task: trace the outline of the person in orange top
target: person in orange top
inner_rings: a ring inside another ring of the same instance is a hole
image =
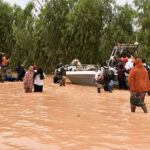
[[[135,66],[131,69],[128,79],[128,84],[129,82],[131,96],[130,98],[131,108],[131,112],[135,112],[136,106],[140,106],[143,109],[144,113],[147,113],[147,108],[145,103],[144,102],[145,97],[146,93],[146,92],[150,91],[150,82],[147,70],[145,68],[142,63],[142,60],[139,58],[137,58],[135,62]]]
[[[10,60],[9,61],[9,57],[3,57],[2,60],[2,66],[5,67],[7,66]]]
[[[5,74],[6,74],[7,68],[9,64],[9,57],[2,57],[2,72],[1,70],[2,81],[3,83],[6,79]]]

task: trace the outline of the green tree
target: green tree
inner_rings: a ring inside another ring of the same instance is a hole
[[[13,21],[13,10],[11,6],[7,3],[2,1],[3,0],[0,0],[0,51],[4,52],[5,53],[9,56],[11,55],[11,51],[13,47],[13,31],[12,27]]]
[[[11,57],[11,64],[13,68],[20,62],[27,67],[34,64],[34,63],[43,68],[45,72],[53,71],[59,62],[66,64],[70,63],[73,56],[77,57],[83,63],[93,64],[98,64],[109,58],[114,46],[117,42],[122,43],[134,43],[137,36],[139,44],[142,44],[141,51],[141,57],[146,57],[150,62],[150,53],[149,49],[150,37],[150,26],[149,28],[150,20],[149,21],[150,13],[150,5],[148,0],[133,0],[136,6],[135,10],[127,4],[124,6],[117,6],[114,0],[44,0],[40,3],[41,9],[37,15],[34,11],[35,7],[33,2],[29,2],[24,9],[16,5],[12,7],[7,3],[0,0],[0,51],[4,52]],[[134,21],[137,20],[138,31],[135,27]]]
[[[119,42],[119,43],[124,44],[133,44],[135,41],[135,37],[133,25],[135,16],[135,11],[127,4],[124,6],[119,6],[115,4],[114,6],[114,10],[113,8],[112,11],[108,12],[109,19],[107,19],[106,25],[104,29],[103,30],[103,37],[101,41],[100,48],[100,53],[102,54],[102,58],[101,58],[103,61],[109,58],[110,55],[113,49],[114,45]],[[110,8],[111,9],[111,5]]]
[[[50,2],[46,3],[45,7],[43,8],[36,21],[35,43],[35,46],[34,59],[36,63],[44,68],[46,69],[44,70],[53,70],[57,65],[60,61],[64,63],[65,63],[66,57],[65,52],[65,48],[67,47],[63,47],[64,44],[62,43],[63,33],[66,29],[66,17],[70,11],[74,2],[75,1],[69,0],[71,1],[65,0],[51,0]],[[38,60],[35,58],[37,58],[40,57]],[[42,61],[38,61],[39,59]]]
[[[11,62],[13,66],[15,66],[19,63],[23,63],[24,65],[28,67],[29,65],[33,65],[33,58],[34,40],[34,16],[32,12],[34,8],[34,5],[31,1],[30,4],[29,2],[24,10],[23,10],[18,6],[15,5],[13,11],[14,9],[14,15],[13,28],[13,32],[15,39],[15,43],[13,51],[11,58]]]
[[[150,16],[150,1],[148,0],[134,0],[135,5],[137,9],[137,25],[139,30],[137,32],[137,37],[139,44],[140,42],[141,48],[141,52],[140,54],[142,58],[146,58],[149,63],[150,63],[150,52],[149,48],[150,38],[150,18],[149,20]]]
[[[80,59],[82,63],[96,63],[98,60],[98,50],[101,37],[101,33],[103,28],[103,21],[102,23],[103,13],[102,2],[98,0],[79,0],[73,8],[69,15],[67,17],[67,31],[64,32],[62,41],[63,41],[66,46],[66,55],[69,60],[71,60],[71,57],[74,56]]]

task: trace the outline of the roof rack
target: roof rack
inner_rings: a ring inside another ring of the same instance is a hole
[[[118,54],[116,53],[122,54],[123,52],[124,51],[128,49],[133,49],[134,51],[134,56],[136,59],[139,53],[140,48],[139,44],[117,44],[114,48],[109,59],[108,64],[110,67],[110,63],[112,59],[113,58]]]

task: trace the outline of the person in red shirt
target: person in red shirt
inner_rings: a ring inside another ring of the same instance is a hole
[[[128,61],[128,57],[124,54],[122,58],[121,58],[123,65],[124,68],[125,66]]]

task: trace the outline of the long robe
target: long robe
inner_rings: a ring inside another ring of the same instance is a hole
[[[145,92],[150,91],[150,82],[147,70],[145,68],[142,63],[142,61],[140,58],[136,59],[135,64],[135,65],[131,70],[128,78],[128,82],[130,87],[130,91],[135,92]]]
[[[24,87],[25,90],[29,89],[29,91],[32,91],[33,85],[33,68],[31,65],[29,69],[26,73],[23,81]]]

